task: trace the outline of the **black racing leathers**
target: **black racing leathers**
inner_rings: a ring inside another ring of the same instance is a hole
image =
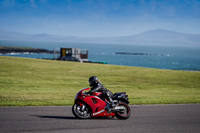
[[[92,87],[90,91],[91,93],[96,92],[101,92],[102,94],[102,96],[100,97],[105,98],[108,100],[108,101],[112,103],[113,102],[111,97],[113,96],[113,93],[107,89],[99,82],[100,83],[98,83],[93,86]]]

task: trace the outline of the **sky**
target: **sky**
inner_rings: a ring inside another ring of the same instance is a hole
[[[149,30],[158,29],[162,29],[175,31],[185,33],[200,34],[200,0],[0,0],[0,29],[3,30],[12,31],[30,34],[49,34],[67,36],[92,37],[119,36],[135,35]]]

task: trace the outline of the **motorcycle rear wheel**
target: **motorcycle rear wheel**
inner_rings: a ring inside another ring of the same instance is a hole
[[[116,117],[119,119],[128,119],[130,117],[131,111],[129,106],[125,103],[119,103],[118,107],[119,106],[125,108],[121,111],[115,112]]]
[[[83,119],[91,118],[91,113],[89,112],[91,112],[89,108],[85,105],[80,106],[82,105],[79,105],[81,104],[75,103],[72,108],[72,112],[76,118]],[[86,106],[84,108],[83,110],[83,106]]]

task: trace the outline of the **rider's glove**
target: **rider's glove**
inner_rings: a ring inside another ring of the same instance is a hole
[[[91,94],[90,90],[89,92],[86,92],[86,94]]]

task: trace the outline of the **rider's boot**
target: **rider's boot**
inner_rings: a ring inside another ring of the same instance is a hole
[[[106,109],[109,113],[111,111],[110,106],[110,105],[107,101],[106,104]]]
[[[114,104],[114,102],[111,97],[109,97],[110,107],[113,108],[117,105]]]

